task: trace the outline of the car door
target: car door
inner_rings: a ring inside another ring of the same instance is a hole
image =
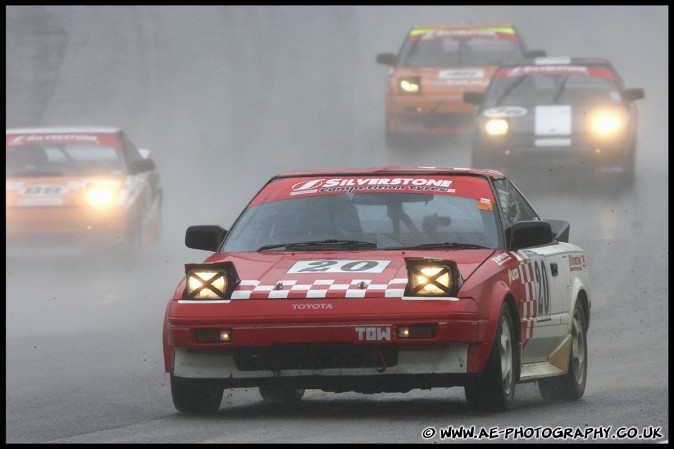
[[[543,362],[547,361],[548,356],[562,341],[568,329],[571,290],[570,267],[569,258],[577,248],[573,245],[554,240],[550,244],[513,251],[514,256],[520,261],[520,274],[527,288],[528,298],[517,298],[518,304],[522,305],[528,301],[534,303],[535,317],[532,329],[522,320],[522,329],[530,329],[522,333],[523,344],[522,363]],[[504,229],[519,221],[540,220],[540,218],[526,199],[509,180],[495,181],[504,224]]]

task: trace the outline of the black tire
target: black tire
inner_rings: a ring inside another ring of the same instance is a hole
[[[189,414],[212,414],[219,410],[221,404],[224,391],[224,387],[216,381],[209,379],[192,379],[177,377],[171,374],[170,380],[172,397],[175,408],[181,412]]]
[[[587,348],[587,328],[585,314],[579,300],[575,307],[572,324],[572,346],[570,356],[568,372],[564,375],[542,379],[538,381],[539,392],[544,399],[549,400],[561,400],[570,401],[580,399],[584,394],[587,378],[588,355]]]
[[[515,376],[515,342],[511,315],[508,306],[504,303],[501,307],[498,324],[487,365],[484,371],[475,379],[467,383],[464,387],[466,398],[469,405],[474,408],[491,411],[505,411],[511,408],[514,401],[516,381]]]
[[[299,402],[304,395],[306,389],[297,389],[287,385],[265,384],[258,387],[261,396],[265,402],[277,402],[290,403]]]

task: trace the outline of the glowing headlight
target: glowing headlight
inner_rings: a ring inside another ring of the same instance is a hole
[[[447,267],[424,267],[419,270],[421,273],[415,273],[411,281],[414,289],[416,289],[418,294],[440,294],[448,292],[451,285],[451,281]]]
[[[400,79],[399,86],[402,94],[419,94],[421,91],[421,82],[419,77],[414,77],[410,78],[404,78]]]
[[[185,299],[205,300],[218,299],[227,299],[231,296],[231,292],[238,282],[238,278],[231,262],[220,264],[190,264],[186,265],[186,286],[184,296]]]
[[[488,120],[485,124],[485,130],[488,135],[493,136],[499,136],[507,134],[509,127],[508,121],[506,119],[498,118],[493,118]]]
[[[614,111],[604,111],[594,115],[591,123],[592,129],[596,134],[605,136],[615,134],[622,128],[623,120],[620,114]]]
[[[102,185],[92,185],[88,187],[87,192],[87,199],[89,203],[93,206],[98,207],[107,207],[111,205],[115,201],[117,194],[117,189],[113,186],[100,184]]]
[[[454,262],[431,259],[406,259],[408,274],[408,283],[405,294],[407,296],[451,296],[455,295],[459,288],[461,283],[458,268]]]
[[[191,297],[197,299],[221,299],[225,297],[225,292],[227,288],[227,283],[226,274],[221,271],[193,271],[188,274],[187,294]]]

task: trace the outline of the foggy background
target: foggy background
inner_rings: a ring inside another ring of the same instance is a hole
[[[137,261],[120,267],[98,260],[40,258],[38,254],[19,260],[6,260],[6,442],[421,442],[420,431],[427,425],[481,425],[656,426],[668,437],[668,6],[19,6],[6,7],[6,127],[39,126],[119,126],[155,159],[164,186],[163,237],[160,244],[145,249]],[[236,390],[227,395],[215,419],[184,418],[174,410],[162,361],[161,328],[166,303],[188,263],[201,261],[208,253],[184,248],[184,231],[191,224],[219,224],[227,229],[266,180],[280,172],[330,167],[419,166],[469,166],[468,136],[422,140],[408,149],[387,149],[384,140],[384,86],[388,68],[375,62],[377,52],[396,52],[409,28],[416,23],[513,22],[532,49],[545,49],[549,55],[609,58],[629,87],[644,87],[647,97],[637,102],[640,116],[635,188],[550,170],[512,178],[542,216],[571,222],[570,240],[587,252],[591,279],[592,320],[588,335],[589,367],[586,395],[577,403],[552,405],[543,401],[531,385],[517,385],[516,408],[504,416],[472,415],[466,411],[462,389],[442,389],[398,395],[308,394],[294,420],[261,405],[257,391]]]

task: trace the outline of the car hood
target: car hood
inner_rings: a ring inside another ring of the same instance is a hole
[[[12,177],[6,178],[6,207],[75,207],[87,204],[87,194],[89,186],[106,184],[119,191],[123,185],[125,176],[101,176],[66,177],[62,176]]]
[[[464,67],[434,67],[412,68],[410,67],[398,68],[393,72],[392,76],[394,84],[400,77],[410,77],[417,76],[421,77],[422,92],[427,95],[449,91],[454,92],[477,91],[482,92],[486,90],[492,75],[496,70],[498,66],[468,66]]]
[[[235,268],[240,282],[233,294],[232,299],[299,298],[312,298],[386,296],[402,296],[407,280],[406,259],[423,257],[453,261],[457,264],[462,280],[467,280],[484,261],[495,252],[490,249],[423,251],[378,251],[356,252],[351,251],[309,252],[271,252],[249,253],[215,254],[206,259],[205,263],[231,262]]]

